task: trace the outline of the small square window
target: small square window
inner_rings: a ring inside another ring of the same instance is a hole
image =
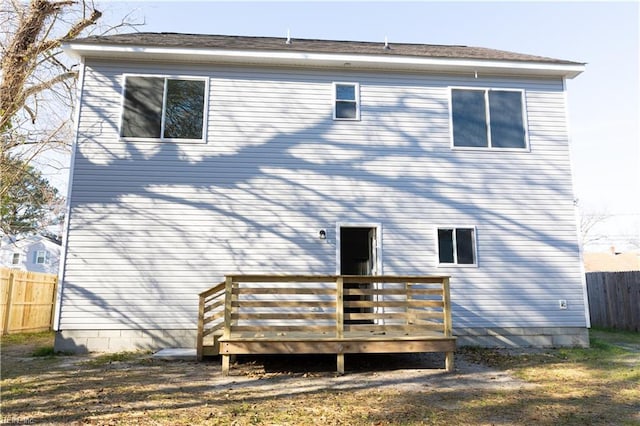
[[[334,83],[334,119],[339,120],[359,120],[360,116],[359,103],[359,85],[356,83]]]
[[[476,265],[475,240],[475,232],[474,228],[440,228],[437,230],[438,240],[438,248],[439,264],[445,264],[470,265]]]
[[[20,253],[13,253],[12,258],[12,264],[15,265],[19,264],[20,262]]]

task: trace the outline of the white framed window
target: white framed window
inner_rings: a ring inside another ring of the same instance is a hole
[[[12,254],[12,265],[16,265],[20,263],[20,253],[17,252]]]
[[[437,227],[437,243],[438,265],[460,265],[477,266],[476,231],[475,227]]]
[[[505,89],[450,88],[450,118],[452,133],[452,147],[457,148],[518,150],[528,150],[528,141],[525,109],[524,90]]]
[[[333,101],[334,105],[333,112],[334,110],[333,116],[334,120],[360,120],[359,83],[337,82],[333,82],[333,92],[334,96]]]
[[[160,141],[190,141],[201,142],[205,140],[206,130],[208,81],[206,78],[133,75],[124,75],[120,137],[124,139]]]
[[[48,252],[44,250],[37,250],[35,254],[34,259],[34,263],[39,264],[44,264],[48,263]]]

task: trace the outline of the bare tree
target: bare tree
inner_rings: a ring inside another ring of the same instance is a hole
[[[582,247],[592,244],[600,242],[606,239],[608,236],[598,231],[598,227],[611,218],[611,215],[602,211],[595,211],[587,210],[578,204],[579,210],[579,215],[580,236]]]
[[[9,193],[28,179],[28,175],[33,173],[32,165],[45,151],[53,149],[67,151],[72,139],[71,123],[78,69],[76,64],[62,54],[61,44],[96,30],[106,33],[137,25],[130,22],[130,15],[125,16],[120,23],[105,28],[98,28],[97,23],[102,14],[90,0],[0,0],[0,47],[1,51],[0,70],[0,173],[3,177],[0,187],[0,197],[6,201]]]
[[[6,165],[5,158],[10,155],[17,156],[27,164],[45,150],[68,146],[71,139],[70,127],[75,91],[75,84],[78,73],[77,66],[62,54],[60,47],[62,43],[87,34],[98,28],[97,23],[102,15],[91,0],[0,0],[0,47],[2,54],[0,65],[0,129],[2,166]],[[119,29],[135,26],[128,14],[118,24],[99,29],[103,33],[113,32]],[[0,197],[7,188],[1,187]]]
[[[2,46],[3,57],[1,62],[2,78],[0,85],[0,129],[6,129],[17,112],[24,108],[34,123],[37,117],[38,95],[76,77],[76,72],[68,67],[58,59],[59,49],[62,42],[75,38],[84,30],[95,23],[103,14],[94,8],[89,12],[86,2],[81,2],[82,16],[73,22],[68,22],[64,17],[69,8],[75,7],[79,2],[69,0],[59,1],[33,0],[27,5],[16,0],[11,0],[13,11],[12,15],[5,24],[11,29]],[[66,31],[56,36],[60,26],[66,26]],[[52,71],[49,76],[43,76],[45,69]]]

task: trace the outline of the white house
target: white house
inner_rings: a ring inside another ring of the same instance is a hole
[[[53,274],[57,274],[60,260],[61,243],[57,240],[40,235],[35,235],[16,240],[6,237],[0,239],[0,264],[4,267],[26,271]]]
[[[567,121],[566,81],[585,70],[581,63],[475,47],[156,33],[135,33],[75,40],[64,45],[68,53],[82,59],[81,90],[70,185],[68,221],[56,325],[58,350],[113,350],[195,345],[198,293],[220,281],[226,273],[450,275],[454,330],[460,345],[515,346],[588,345],[588,317],[575,217]]]

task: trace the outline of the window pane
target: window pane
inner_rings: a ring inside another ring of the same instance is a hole
[[[526,148],[524,125],[523,127],[523,117],[522,96],[521,92],[507,91],[489,91],[490,121],[492,147],[507,148]]]
[[[18,253],[13,253],[12,262],[14,265],[19,263],[20,259],[20,254]]]
[[[474,254],[473,233],[473,229],[456,229],[456,244],[457,258],[458,264],[475,264]]]
[[[356,99],[355,89],[355,85],[342,85],[338,84],[336,87],[336,100],[350,100],[355,101]]]
[[[438,237],[439,259],[439,263],[454,263],[453,242],[453,229],[438,229]]]
[[[352,102],[338,101],[336,103],[336,118],[357,118],[357,112],[356,103]]]
[[[472,90],[458,90],[454,89],[452,92],[452,112],[453,130],[454,146],[463,147],[488,147],[487,129],[486,120],[484,91]]]
[[[126,137],[140,137],[159,138],[160,136],[163,93],[164,89],[164,78],[140,77],[127,77],[125,84],[124,104],[122,124],[121,136]]]
[[[165,125],[164,138],[170,138],[193,139],[202,139],[204,103],[205,82],[196,80],[168,80],[167,85],[167,97],[165,115]]]

